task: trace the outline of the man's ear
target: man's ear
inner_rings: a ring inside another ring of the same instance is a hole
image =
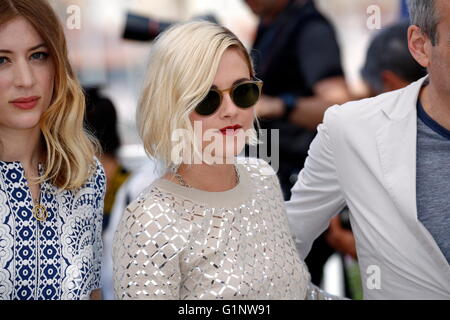
[[[432,45],[430,40],[421,30],[418,26],[412,25],[408,28],[408,43],[409,49],[412,55],[417,62],[423,67],[428,68],[430,63],[431,53],[431,49]]]

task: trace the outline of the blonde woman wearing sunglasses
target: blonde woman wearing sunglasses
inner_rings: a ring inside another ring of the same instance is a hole
[[[223,27],[207,22],[191,22],[172,27],[157,40],[152,49],[148,74],[138,110],[138,127],[148,154],[166,164],[168,172],[149,186],[125,211],[115,236],[113,252],[115,293],[118,299],[303,299],[309,297],[325,296],[309,285],[310,276],[305,265],[299,258],[287,224],[283,199],[275,172],[266,162],[259,160],[236,161],[246,142],[255,144],[254,107],[260,95],[262,84],[255,76],[251,60],[245,48],[235,35]],[[215,148],[208,147],[215,142]]]

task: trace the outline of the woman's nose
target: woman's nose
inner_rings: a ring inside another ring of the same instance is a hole
[[[234,117],[239,111],[239,109],[235,104],[232,99],[230,93],[232,92],[228,91],[227,92],[223,92],[222,104],[220,108],[220,113],[222,117]]]
[[[32,87],[35,83],[35,79],[34,72],[30,64],[25,61],[19,61],[16,65],[14,72],[15,85],[18,87]]]

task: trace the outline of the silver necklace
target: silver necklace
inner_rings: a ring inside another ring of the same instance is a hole
[[[183,178],[178,172],[178,169],[175,169],[174,171],[174,175],[180,185],[187,188],[191,188],[193,187],[188,184],[186,182]],[[236,178],[236,185],[238,185],[240,181],[240,176],[238,171],[236,165],[234,165],[235,174]]]

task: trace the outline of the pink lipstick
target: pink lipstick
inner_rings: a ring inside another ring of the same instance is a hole
[[[12,104],[16,107],[25,110],[29,110],[34,108],[37,104],[40,97],[36,96],[31,96],[33,97],[19,98],[9,102]]]

